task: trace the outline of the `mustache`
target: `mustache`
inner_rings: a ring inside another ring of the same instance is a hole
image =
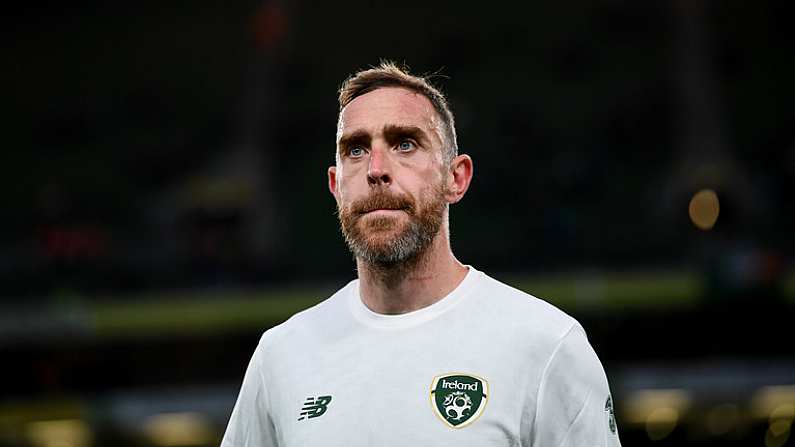
[[[414,214],[415,210],[415,206],[414,201],[407,196],[400,194],[392,194],[381,191],[374,193],[367,197],[356,201],[351,204],[350,210],[354,215],[359,216],[374,210],[381,209],[403,210],[409,214]]]

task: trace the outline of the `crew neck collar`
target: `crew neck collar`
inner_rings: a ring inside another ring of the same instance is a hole
[[[374,327],[385,329],[398,329],[411,327],[433,319],[444,313],[457,304],[475,287],[482,273],[467,264],[468,272],[462,281],[447,295],[431,305],[403,314],[383,314],[375,312],[368,308],[361,299],[360,290],[360,279],[352,281],[348,298],[349,304],[354,317],[363,324]]]

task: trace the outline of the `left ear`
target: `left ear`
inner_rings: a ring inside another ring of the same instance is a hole
[[[473,174],[473,162],[470,156],[463,154],[454,158],[450,164],[447,182],[447,190],[445,194],[448,203],[456,203],[462,199],[469,187]]]

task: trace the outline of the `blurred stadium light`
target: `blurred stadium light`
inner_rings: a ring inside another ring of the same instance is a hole
[[[87,424],[84,421],[76,419],[67,419],[63,420],[54,420],[30,422],[27,426],[27,437],[34,447],[91,447],[93,440],[93,435]]]

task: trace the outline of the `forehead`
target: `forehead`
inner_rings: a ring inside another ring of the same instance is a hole
[[[420,94],[403,88],[393,87],[386,87],[369,92],[354,99],[341,111],[338,127],[338,139],[343,134],[358,130],[364,130],[375,131],[387,124],[412,125],[430,130],[438,127],[438,119],[432,104],[426,97]]]

